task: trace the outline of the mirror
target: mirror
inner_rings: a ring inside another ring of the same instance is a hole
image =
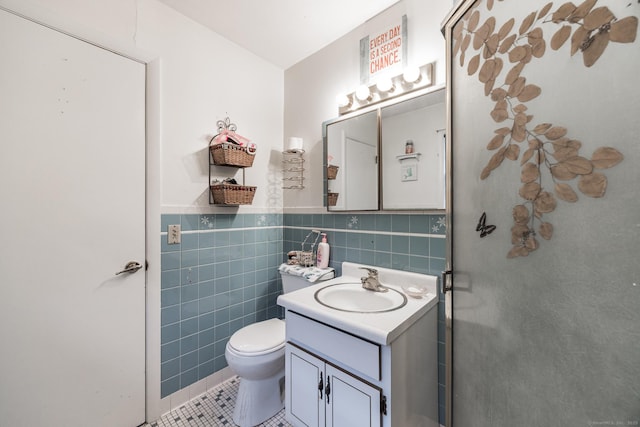
[[[378,111],[374,110],[354,117],[326,122],[323,125],[323,137],[325,144],[325,186],[327,206],[329,211],[364,210],[378,210],[379,206],[378,191],[379,180],[378,175]]]
[[[361,113],[356,112],[323,123],[323,136],[325,155],[325,204],[329,211],[384,210],[445,210],[445,130],[446,122],[445,91],[443,87],[416,95],[386,102],[375,108]]]
[[[445,91],[443,89],[381,108],[382,204],[382,209],[387,210],[405,209],[432,210],[445,209],[445,128],[446,124]]]

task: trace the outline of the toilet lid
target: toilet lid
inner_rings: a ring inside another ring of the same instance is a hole
[[[279,319],[269,319],[269,320],[258,322],[244,327],[234,333],[230,338],[229,343],[234,350],[245,353],[255,353],[262,352],[280,347],[284,344],[285,338],[285,322]]]

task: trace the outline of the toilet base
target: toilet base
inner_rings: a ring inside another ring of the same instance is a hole
[[[267,379],[257,380],[249,380],[244,378],[240,378],[240,384],[233,414],[233,419],[234,423],[241,427],[252,427],[262,423],[276,414],[284,408],[284,369],[276,375]]]

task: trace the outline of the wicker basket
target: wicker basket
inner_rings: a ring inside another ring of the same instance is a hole
[[[213,144],[209,146],[213,159],[214,164],[217,165],[241,167],[251,167],[253,163],[255,155],[255,150],[250,154],[249,149],[238,145],[224,142],[226,143]]]
[[[328,204],[330,206],[336,206],[339,193],[329,193],[327,194]]]
[[[257,187],[253,186],[249,186],[229,184],[218,184],[209,186],[212,194],[214,203],[216,204],[233,205],[242,205],[251,204]]]
[[[327,168],[327,179],[332,180],[336,179],[339,167],[334,165],[329,165]]]

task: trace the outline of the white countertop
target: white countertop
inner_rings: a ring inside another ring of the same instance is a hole
[[[341,283],[349,283],[360,282],[360,277],[364,274],[359,269],[362,265],[344,262],[343,267],[343,276],[319,283],[278,297],[277,304],[287,309],[381,345],[389,345],[415,322],[437,305],[437,277],[415,273],[374,267],[378,270],[380,283],[387,287],[395,289],[403,293],[400,284],[411,284],[422,283],[427,285],[428,293],[419,299],[407,295],[407,304],[399,309],[386,312],[370,313],[348,312],[338,310],[322,305],[315,300],[314,295],[318,290],[326,286]]]

